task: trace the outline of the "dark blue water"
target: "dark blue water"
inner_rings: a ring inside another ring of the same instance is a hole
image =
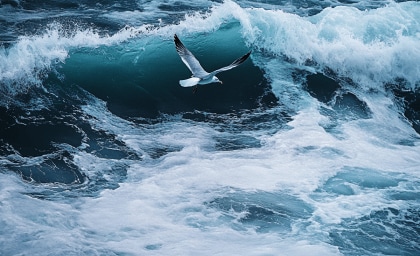
[[[0,1],[0,237],[0,255],[7,255],[318,255],[416,255],[420,253],[419,235],[420,177],[419,122],[420,46],[419,30],[420,4],[414,1],[197,1],[193,2],[177,1],[39,1]],[[190,73],[177,54],[172,40],[175,32],[208,71],[225,66],[252,49],[252,55],[243,65],[217,76],[224,83],[200,86],[197,91],[179,86],[178,81],[190,77]]]

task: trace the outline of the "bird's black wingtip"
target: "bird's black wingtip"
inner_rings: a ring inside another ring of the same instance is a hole
[[[252,50],[251,50],[246,54],[244,56],[246,60],[250,55],[252,52]]]
[[[174,41],[176,48],[179,52],[180,49],[181,51],[184,50],[185,47],[181,41],[178,37],[177,34],[174,34]]]
[[[232,64],[235,65],[239,65],[246,61],[250,55],[252,51],[250,51],[238,59],[233,62]]]

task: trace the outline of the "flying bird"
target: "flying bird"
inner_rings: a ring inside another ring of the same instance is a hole
[[[250,55],[251,51],[241,57],[237,59],[229,65],[211,72],[210,73],[203,69],[199,62],[195,57],[184,45],[175,33],[174,38],[175,45],[178,53],[182,60],[188,68],[192,73],[192,77],[184,80],[180,80],[179,82],[182,87],[191,87],[195,86],[193,92],[197,91],[197,85],[202,85],[212,83],[223,83],[216,76],[218,73],[232,69],[238,66],[244,62]]]

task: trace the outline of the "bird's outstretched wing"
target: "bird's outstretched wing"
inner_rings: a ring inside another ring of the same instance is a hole
[[[177,51],[182,60],[192,73],[194,77],[202,78],[208,75],[209,73],[203,69],[199,62],[191,52],[185,47],[176,34],[174,36],[174,40],[176,48]]]
[[[218,73],[232,69],[238,66],[243,63],[243,62],[247,60],[251,53],[251,51],[248,52],[248,53],[237,59],[229,65],[225,67],[221,68],[218,69],[210,73],[212,75],[216,75]]]

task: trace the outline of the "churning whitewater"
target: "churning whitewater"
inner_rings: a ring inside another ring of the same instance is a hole
[[[43,1],[35,3],[21,0],[0,1],[0,255],[420,255],[420,217],[420,4],[416,1],[258,1],[254,0],[144,1]],[[179,81],[192,75],[173,45],[175,33],[207,70],[216,70],[243,56],[240,66],[216,75],[224,85],[202,86],[194,94],[179,85]]]

